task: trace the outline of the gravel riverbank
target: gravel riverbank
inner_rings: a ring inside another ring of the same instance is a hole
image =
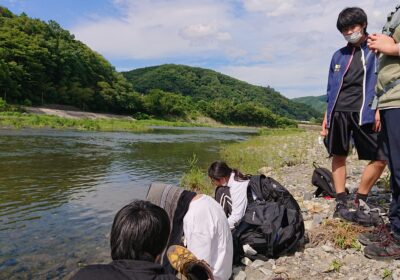
[[[290,256],[281,257],[275,260],[263,261],[257,260],[253,262],[247,259],[243,259],[243,266],[234,268],[234,280],[276,279],[349,279],[355,280],[362,279],[374,280],[383,279],[400,279],[400,260],[384,261],[377,261],[366,258],[363,254],[363,246],[357,242],[352,248],[342,249],[329,239],[321,238],[307,244],[304,249]],[[272,171],[266,168],[259,170],[277,179],[293,194],[301,206],[307,232],[310,237],[314,231],[323,230],[322,225],[328,221],[335,221],[332,217],[335,204],[335,200],[321,197],[316,198],[312,196],[315,188],[311,183],[311,177],[313,170],[312,162],[315,161],[321,165],[330,169],[330,161],[323,146],[317,144],[307,151],[305,164],[288,166]],[[351,192],[356,191],[364,166],[368,163],[364,161],[359,161],[354,153],[348,159],[348,171],[347,186]],[[371,190],[374,196],[385,193],[382,180]],[[382,178],[388,176],[385,170]]]

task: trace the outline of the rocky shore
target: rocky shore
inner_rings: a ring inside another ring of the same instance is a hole
[[[234,268],[234,280],[277,279],[343,279],[350,280],[366,279],[371,280],[386,279],[400,279],[400,260],[384,261],[377,261],[366,258],[363,254],[363,247],[357,240],[348,248],[341,248],[338,244],[324,226],[329,222],[338,223],[337,219],[332,219],[335,203],[334,199],[329,199],[322,197],[314,198],[313,193],[316,189],[311,183],[311,177],[313,170],[312,162],[316,161],[320,165],[330,169],[330,163],[323,145],[315,145],[307,152],[305,164],[286,166],[277,170],[262,169],[259,171],[279,180],[294,196],[301,207],[305,222],[306,232],[310,238],[310,242],[301,250],[292,255],[266,261],[257,260],[253,262],[246,258],[242,259],[243,265]],[[348,159],[348,169],[347,188],[352,192],[356,190],[364,167],[368,162],[364,161],[359,161],[354,153]],[[375,197],[382,195],[389,195],[385,189],[387,177],[386,170],[381,178],[373,188],[371,194]],[[354,227],[355,229],[366,230],[360,227]],[[354,226],[347,223],[348,228]],[[317,232],[325,234],[314,234]]]

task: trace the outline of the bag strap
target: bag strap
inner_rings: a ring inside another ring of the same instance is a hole
[[[312,163],[314,168],[317,169],[315,168],[320,168],[319,164],[318,163],[314,161],[313,163]]]

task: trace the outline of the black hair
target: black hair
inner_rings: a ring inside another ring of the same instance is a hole
[[[244,181],[250,179],[250,175],[246,175],[242,174],[239,170],[230,168],[225,162],[221,161],[216,161],[212,163],[208,169],[208,176],[212,179],[218,180],[222,178],[229,178],[232,172],[234,172],[234,179],[237,181]]]
[[[110,241],[111,249],[111,256],[113,260],[129,259],[134,260],[144,260],[154,262],[156,257],[165,249],[170,233],[170,222],[167,214],[165,210],[147,201],[135,200],[118,211],[114,219],[111,231]]]
[[[358,7],[349,7],[344,9],[339,13],[339,15],[337,21],[337,28],[341,33],[346,28],[356,24],[360,24],[361,25],[366,24],[365,29],[364,27],[364,32],[365,34],[367,30],[366,30],[368,22],[367,20],[367,16],[363,9],[362,9]]]

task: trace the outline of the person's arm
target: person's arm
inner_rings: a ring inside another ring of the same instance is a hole
[[[245,214],[248,202],[247,197],[247,193],[248,181],[244,181],[246,182],[235,182],[235,186],[230,186],[230,190],[232,202],[232,210],[231,214],[228,219],[228,222],[231,229],[233,229],[242,218]]]
[[[329,99],[331,95],[331,85],[333,77],[334,69],[334,57],[332,57],[330,65],[328,74],[327,93],[326,97],[327,107],[329,103]],[[328,133],[327,124],[327,113],[328,107],[327,110],[325,110],[324,118],[321,126],[321,130],[320,135],[324,137],[326,137]]]
[[[377,52],[383,53],[383,54],[391,56],[400,56],[400,48],[399,44],[397,44],[393,38],[383,34],[371,34],[368,36],[368,40],[367,42],[368,46],[372,51]]]
[[[327,126],[327,111],[325,111],[325,113],[324,118],[322,123],[321,128],[322,129],[320,133],[321,136],[326,137],[328,133]]]

